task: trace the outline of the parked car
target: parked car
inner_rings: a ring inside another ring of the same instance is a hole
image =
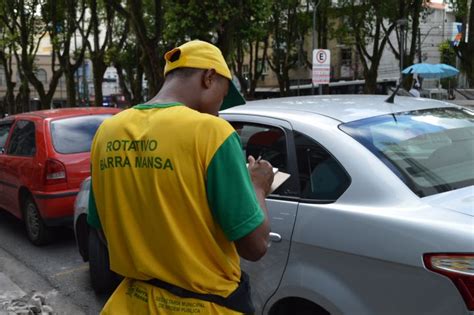
[[[392,105],[384,101],[385,96],[363,95],[339,96],[305,96],[257,101],[223,111],[220,115],[232,124],[241,137],[244,155],[263,156],[280,170],[291,174],[290,178],[267,198],[271,227],[271,245],[263,259],[256,263],[241,261],[243,269],[250,274],[253,297],[258,314],[474,314],[474,112],[448,103],[421,98],[397,97]],[[91,271],[108,272],[108,260],[99,266],[93,266],[98,260],[92,259],[91,242],[101,241],[100,249],[106,251],[105,239],[96,237],[96,231],[91,232],[86,223],[89,184],[83,184],[83,197],[76,202],[76,236],[82,257],[91,260]]]
[[[104,119],[118,112],[118,109],[92,108],[70,108],[29,112],[11,116],[0,120],[0,207],[19,218],[24,220],[28,237],[34,245],[43,245],[51,241],[54,227],[66,225],[72,226],[73,220],[73,205],[81,183],[90,173],[90,148],[92,139],[98,127]]]

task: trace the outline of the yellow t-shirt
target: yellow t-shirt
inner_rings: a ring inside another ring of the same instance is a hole
[[[240,279],[240,260],[233,241],[241,238],[251,232],[263,222],[264,216],[256,197],[247,171],[238,136],[228,122],[214,116],[200,113],[178,103],[169,104],[139,105],[124,111],[105,121],[98,129],[91,148],[92,186],[88,220],[91,225],[103,228],[108,244],[111,269],[127,278],[143,280],[156,278],[197,293],[210,293],[225,297],[235,290]],[[169,312],[167,303],[158,303],[156,298],[169,299],[170,293],[135,280],[148,290],[148,308]],[[130,282],[125,280],[106,305],[112,305],[116,295],[139,302],[133,295],[128,295]],[[208,310],[221,309],[215,314],[229,310],[211,303],[199,301]]]

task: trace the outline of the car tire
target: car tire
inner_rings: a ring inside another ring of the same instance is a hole
[[[24,202],[23,207],[23,211],[24,219],[27,235],[29,239],[34,245],[39,246],[46,245],[50,243],[53,237],[53,230],[45,225],[40,213],[34,201],[31,197],[27,197]]]
[[[90,228],[88,235],[88,244],[89,266],[89,270],[92,288],[97,294],[110,293],[117,287],[121,280],[121,276],[110,270],[109,257],[107,246],[100,238],[97,230]]]

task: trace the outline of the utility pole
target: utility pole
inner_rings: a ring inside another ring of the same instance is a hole
[[[313,7],[313,21],[312,40],[312,48],[311,57],[316,47],[316,35],[315,37],[316,29],[316,15],[317,9],[320,3],[320,0],[317,1],[317,4],[316,1],[317,0],[314,0]],[[319,94],[322,94],[322,87],[320,83],[319,86]],[[314,95],[314,84],[312,81],[312,95]]]

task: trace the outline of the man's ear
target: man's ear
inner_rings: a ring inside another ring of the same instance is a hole
[[[216,79],[216,73],[215,69],[209,69],[205,71],[204,70],[202,77],[202,81],[203,85],[206,89],[210,88],[212,84]]]

